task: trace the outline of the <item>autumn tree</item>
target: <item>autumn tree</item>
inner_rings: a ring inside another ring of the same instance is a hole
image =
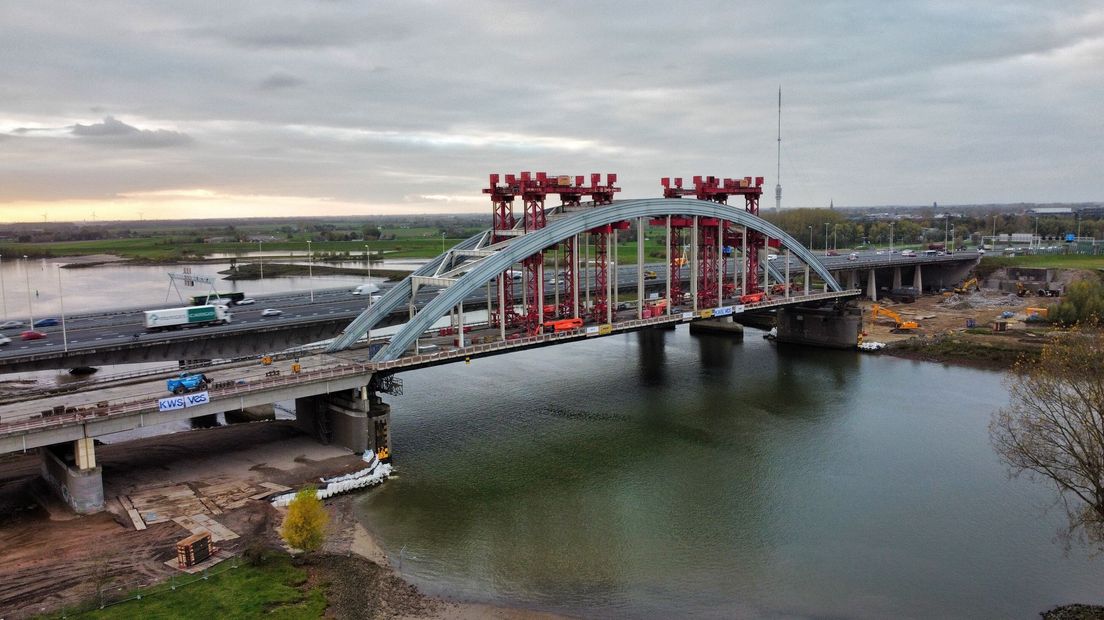
[[[1010,406],[995,413],[990,426],[991,439],[996,450],[1014,475],[1026,474],[1053,483],[1069,518],[1064,537],[1068,541],[1081,537],[1093,546],[1104,549],[1104,333],[1094,327],[1070,330],[1045,347],[1038,360],[1022,360],[1012,370],[1007,381],[1011,397]]]
[[[1104,319],[1104,287],[1099,282],[1085,281],[1071,283],[1066,289],[1061,302],[1051,307],[1049,318],[1058,323],[1069,325],[1087,322],[1099,322]]]
[[[283,539],[290,547],[310,552],[320,548],[324,540],[326,526],[329,516],[313,488],[304,488],[298,492],[289,504],[287,514],[284,520],[281,532]]]

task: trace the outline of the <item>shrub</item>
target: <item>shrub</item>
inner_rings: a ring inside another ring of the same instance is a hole
[[[285,542],[291,547],[309,552],[320,548],[324,540],[326,526],[329,516],[319,499],[314,488],[304,488],[298,492],[288,507],[288,511],[281,530],[281,534]]]

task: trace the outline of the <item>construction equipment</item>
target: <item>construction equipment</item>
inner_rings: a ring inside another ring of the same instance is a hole
[[[980,287],[977,278],[973,277],[964,281],[962,284],[953,289],[955,294],[966,294],[972,289],[976,291],[980,291]]]
[[[876,304],[871,306],[871,312],[872,320],[876,320],[880,317],[888,318],[895,322],[895,327],[891,331],[895,333],[910,332],[919,329],[919,325],[916,321],[904,320],[898,313]]]

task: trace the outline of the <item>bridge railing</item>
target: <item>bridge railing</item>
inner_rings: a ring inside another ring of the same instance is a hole
[[[640,319],[628,319],[609,324],[606,332],[593,332],[584,327],[557,333],[521,337],[504,341],[500,340],[427,353],[409,355],[383,362],[366,362],[367,367],[375,371],[380,371],[413,366],[418,366],[499,351],[584,337],[602,335],[656,325],[681,322],[689,319],[681,312]],[[789,297],[764,298],[761,302],[742,304],[744,311],[775,307],[789,303],[839,298],[842,293],[830,292],[826,293],[793,294]],[[696,312],[692,318],[706,318],[699,315],[704,311],[713,309],[704,309]],[[861,291],[845,291],[844,294],[860,294]],[[588,326],[591,328],[604,326]]]
[[[164,396],[159,392],[141,398],[121,401],[101,401],[97,404],[80,407],[66,407],[64,413],[52,414],[46,411],[38,416],[10,422],[0,421],[0,436],[15,434],[33,430],[38,431],[82,423],[100,418],[158,412],[157,399]],[[354,362],[347,362],[338,365],[295,373],[284,374],[256,379],[222,388],[210,390],[212,402],[228,397],[269,390],[284,385],[310,383],[331,379],[370,373],[371,369],[366,365]]]

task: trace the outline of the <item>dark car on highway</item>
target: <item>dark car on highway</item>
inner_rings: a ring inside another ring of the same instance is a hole
[[[56,318],[45,318],[37,320],[33,323],[32,327],[37,328],[42,327],[46,327],[55,326],[59,325],[59,320]]]

